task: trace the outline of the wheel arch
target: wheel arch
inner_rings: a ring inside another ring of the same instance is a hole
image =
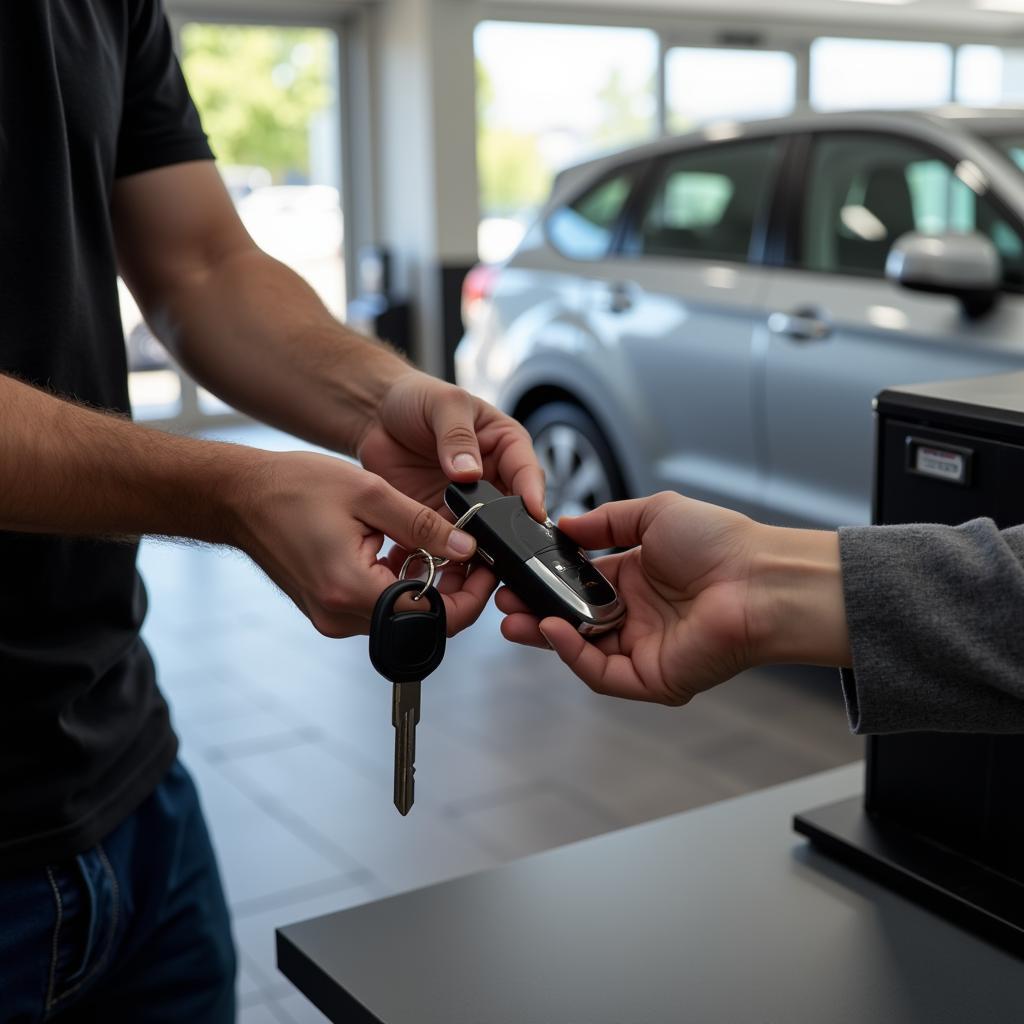
[[[518,422],[524,423],[529,416],[543,406],[557,402],[562,402],[575,406],[592,419],[599,429],[614,457],[619,476],[630,497],[637,494],[637,482],[631,471],[631,465],[624,453],[616,432],[610,429],[602,417],[595,412],[591,405],[574,392],[556,384],[538,384],[529,388],[515,400],[511,408],[511,413]]]

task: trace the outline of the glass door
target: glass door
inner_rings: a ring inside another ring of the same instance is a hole
[[[257,244],[300,274],[313,287],[336,317],[345,315],[345,278],[341,192],[341,130],[338,33],[330,28],[191,21],[180,26],[179,49],[183,70],[218,162],[220,172],[242,220]],[[189,429],[237,414],[186,376],[151,333],[126,288],[121,286],[122,317],[128,350],[130,395],[136,418]]]

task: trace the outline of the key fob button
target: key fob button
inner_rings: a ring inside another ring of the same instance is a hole
[[[539,553],[536,557],[570,587],[591,606],[600,606],[612,603],[616,600],[616,592],[595,566],[579,552],[568,553],[555,547]]]

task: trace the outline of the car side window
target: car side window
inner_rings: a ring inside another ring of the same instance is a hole
[[[978,172],[967,165],[955,165],[915,142],[891,136],[846,133],[820,137],[814,146],[802,228],[800,265],[808,269],[882,277],[891,245],[907,231],[931,234],[980,232],[988,236],[1002,257],[1005,285],[1018,288],[1024,281],[1024,239],[1018,226],[986,195],[984,182],[977,181]]]
[[[615,230],[631,191],[634,178],[633,168],[604,179],[571,202],[556,209],[547,219],[546,227],[549,240],[563,255],[575,260],[590,261],[599,260],[609,253],[614,238]]]
[[[649,204],[641,220],[635,250],[641,255],[733,260],[747,260],[755,227],[765,210],[773,183],[779,143],[776,139],[761,139],[752,141],[731,142],[684,152],[667,159],[657,173]]]

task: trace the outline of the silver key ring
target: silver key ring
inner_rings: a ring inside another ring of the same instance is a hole
[[[434,585],[438,569],[444,568],[452,562],[450,558],[439,559],[432,555],[423,547],[409,554],[403,563],[399,575],[399,580],[406,580],[409,567],[414,561],[422,559],[428,565],[428,576],[421,591],[411,599],[417,601],[425,596],[430,587]],[[453,529],[462,529],[478,511],[484,507],[484,503],[476,503],[453,524]]]

